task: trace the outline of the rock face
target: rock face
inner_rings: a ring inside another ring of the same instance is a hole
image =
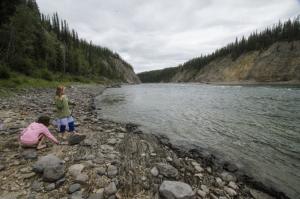
[[[56,181],[60,179],[64,176],[65,169],[64,162],[55,156],[51,154],[50,155],[44,156],[39,159],[33,166],[33,171],[37,172],[38,173],[42,173],[44,182],[45,181],[52,182]]]
[[[187,184],[182,182],[174,181],[164,181],[161,185],[159,189],[160,195],[166,198],[167,199],[190,199],[194,198],[195,194],[190,186],[190,185]]]
[[[267,49],[262,51],[253,51],[243,54],[235,60],[232,60],[230,55],[220,58],[218,58],[210,62],[199,70],[188,68],[176,68],[171,72],[169,76],[161,74],[168,72],[167,69],[158,71],[152,71],[148,72],[148,77],[150,73],[153,77],[150,79],[156,79],[156,82],[236,82],[243,81],[266,82],[289,81],[294,80],[300,82],[300,41],[296,41],[292,42],[276,42]],[[290,49],[293,44],[293,50]],[[142,76],[139,75],[143,82]]]

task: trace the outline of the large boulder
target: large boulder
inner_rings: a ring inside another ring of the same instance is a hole
[[[176,178],[178,175],[178,170],[176,168],[169,164],[163,163],[158,163],[157,165],[156,163],[157,170],[158,168],[159,174],[160,174],[166,177]]]
[[[38,159],[38,160],[33,166],[33,171],[39,173],[41,173],[43,177],[43,180],[49,182],[54,182],[64,177],[65,171],[64,161],[52,154],[46,156],[44,156]]]
[[[195,193],[192,189],[191,186],[185,183],[177,181],[163,181],[163,182],[160,187],[159,190],[160,195],[167,199],[193,199],[195,195]]]

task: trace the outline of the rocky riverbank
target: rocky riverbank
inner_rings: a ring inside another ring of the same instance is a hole
[[[264,199],[273,197],[252,188],[241,181],[231,172],[233,168],[229,167],[225,170],[211,166],[203,159],[179,152],[155,136],[143,134],[135,124],[119,124],[97,118],[93,102],[93,98],[104,90],[102,86],[84,85],[67,88],[68,97],[77,104],[73,112],[77,122],[79,132],[86,135],[86,139],[79,143],[74,143],[67,145],[53,145],[49,142],[47,148],[39,151],[19,147],[18,138],[19,132],[41,114],[53,115],[54,108],[53,101],[54,89],[27,89],[8,98],[0,98],[0,118],[1,122],[0,131],[0,199],[26,198],[31,199],[50,198],[54,199],[63,198],[79,199],[84,198],[94,199],[107,198],[111,199],[116,198],[150,198],[184,199],[195,198],[210,198],[214,199],[237,198],[249,198]],[[51,126],[50,130],[57,137],[57,131]]]

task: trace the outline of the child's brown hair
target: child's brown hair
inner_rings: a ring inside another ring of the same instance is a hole
[[[60,97],[63,93],[64,90],[64,86],[61,85],[57,87],[56,92],[56,96]]]
[[[40,116],[37,121],[37,123],[39,123],[44,124],[47,128],[50,124],[50,117],[46,116]]]

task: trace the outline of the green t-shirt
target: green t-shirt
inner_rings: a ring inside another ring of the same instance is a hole
[[[55,98],[55,103],[57,112],[56,113],[57,118],[62,118],[69,117],[71,114],[68,103],[68,99],[67,96],[63,95],[60,99],[57,95]]]

